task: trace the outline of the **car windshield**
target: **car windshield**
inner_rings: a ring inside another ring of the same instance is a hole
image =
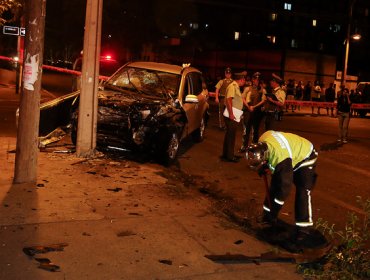
[[[140,94],[163,97],[164,96],[174,96],[177,91],[179,84],[181,76],[176,74],[154,70],[130,67],[123,67],[111,77],[107,81],[105,85],[111,85],[116,88],[134,91]]]

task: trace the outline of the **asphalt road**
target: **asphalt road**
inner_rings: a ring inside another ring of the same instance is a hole
[[[317,165],[318,180],[312,194],[313,200],[313,213],[314,219],[321,218],[332,224],[336,224],[340,228],[344,227],[348,213],[352,212],[360,217],[364,213],[357,201],[358,196],[364,200],[369,199],[370,189],[370,133],[370,119],[352,118],[350,123],[349,138],[349,143],[345,145],[336,145],[338,119],[325,116],[311,116],[311,108],[305,108],[305,113],[288,113],[283,117],[283,121],[278,123],[279,130],[298,134],[312,141],[319,152],[318,167]],[[254,172],[250,170],[243,159],[238,163],[225,163],[219,160],[222,149],[224,132],[217,128],[216,112],[214,111],[208,127],[205,141],[201,144],[193,145],[179,157],[179,166],[181,170],[192,175],[204,177],[206,182],[211,182],[214,188],[219,188],[239,202],[238,207],[244,207],[247,213],[252,201],[260,207],[263,201],[264,183]],[[284,206],[280,217],[289,222],[293,222],[294,212],[294,187],[289,199]],[[240,127],[237,146],[239,149],[241,141],[241,129]]]
[[[357,201],[357,197],[364,199],[369,199],[370,189],[370,140],[370,119],[352,118],[350,124],[350,135],[348,144],[341,146],[336,145],[337,125],[337,119],[326,116],[310,116],[311,108],[305,108],[304,112],[289,113],[284,116],[283,121],[278,123],[279,130],[295,133],[304,137],[313,142],[319,152],[318,166],[317,170],[319,175],[317,184],[313,192],[314,218],[322,218],[331,224],[335,224],[342,228],[346,221],[346,217],[350,211],[360,216],[364,213]],[[241,208],[245,206],[247,213],[252,200],[258,212],[264,196],[264,187],[263,182],[255,173],[250,170],[243,159],[238,163],[227,163],[220,161],[219,157],[221,153],[224,131],[218,129],[216,108],[211,99],[211,118],[207,128],[205,140],[201,143],[195,144],[190,141],[185,141],[181,148],[178,160],[174,167],[189,175],[196,177],[201,183],[226,196],[232,196]],[[16,129],[14,123],[14,113],[18,105],[16,101],[0,102],[0,115],[2,120],[0,124],[0,136],[16,136]],[[56,95],[68,93],[72,82],[68,74],[63,76],[44,73],[43,87]],[[294,212],[294,188],[290,197],[282,210],[281,217],[289,222],[293,222]],[[238,137],[237,149],[240,145],[241,139],[241,126]]]

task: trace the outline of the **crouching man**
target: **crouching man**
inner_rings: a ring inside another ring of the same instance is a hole
[[[286,200],[289,195],[293,182],[296,188],[295,205],[295,219],[296,233],[294,240],[297,244],[307,238],[313,225],[312,215],[311,192],[314,186],[317,175],[315,172],[316,162],[318,155],[311,142],[304,138],[294,134],[269,130],[262,134],[258,143],[248,147],[246,155],[250,167],[258,172],[260,176],[266,176],[267,172],[271,174],[271,183],[263,205],[263,221],[271,224],[276,225],[278,215]]]

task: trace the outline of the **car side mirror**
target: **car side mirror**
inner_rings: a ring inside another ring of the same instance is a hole
[[[190,94],[185,97],[185,102],[188,103],[198,103],[199,101],[196,95],[190,95]]]

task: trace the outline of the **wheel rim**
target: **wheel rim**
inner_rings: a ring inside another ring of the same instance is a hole
[[[174,133],[173,133],[169,142],[168,149],[168,155],[170,159],[174,159],[176,156],[178,150],[179,144],[178,138],[176,134]]]
[[[205,122],[204,118],[202,118],[199,130],[200,130],[199,133],[200,138],[202,139],[204,135],[205,129]]]

